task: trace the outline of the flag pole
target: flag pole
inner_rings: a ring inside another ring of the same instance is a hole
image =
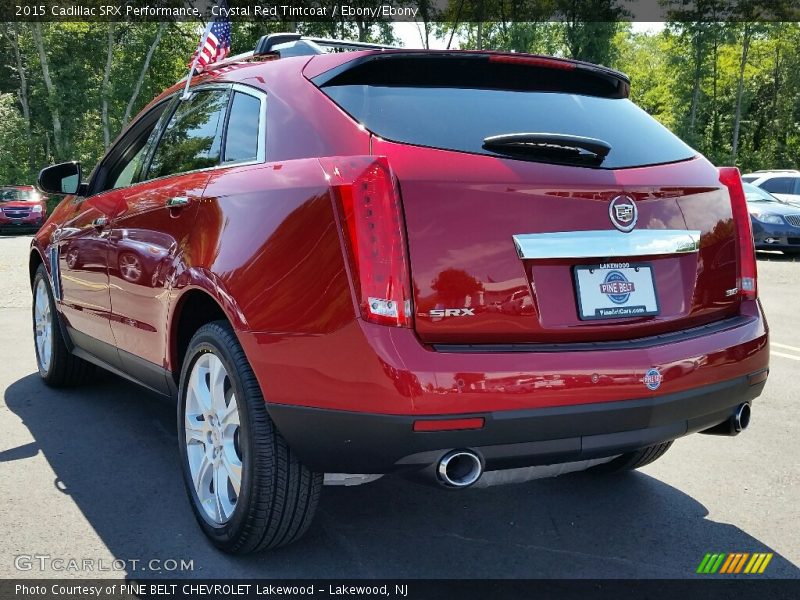
[[[210,30],[213,21],[209,21],[201,38],[190,67],[189,72],[187,75],[185,87],[180,99],[183,101],[188,100],[190,96],[189,90],[192,77],[194,73],[200,54],[205,46]]]

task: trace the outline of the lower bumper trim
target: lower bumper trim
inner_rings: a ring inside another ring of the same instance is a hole
[[[490,413],[464,414],[464,418],[483,417],[486,425],[481,430],[414,432],[412,423],[424,415],[384,415],[271,404],[267,408],[276,425],[301,460],[315,471],[346,473],[386,473],[424,468],[435,462],[446,452],[455,448],[470,448],[481,454],[486,461],[486,470],[514,468],[598,458],[635,450],[709,428],[726,420],[741,403],[751,401],[760,394],[765,382],[750,385],[748,375],[738,378],[678,393],[641,399]]]

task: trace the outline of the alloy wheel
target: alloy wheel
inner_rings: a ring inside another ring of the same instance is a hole
[[[141,264],[138,258],[130,254],[122,254],[119,259],[119,267],[123,278],[132,282],[138,282],[142,275],[142,269]]]
[[[184,425],[186,452],[193,485],[200,505],[207,518],[216,524],[224,524],[232,517],[238,501],[242,482],[243,460],[240,442],[240,423],[237,403],[231,379],[219,357],[210,351],[201,355],[194,364],[189,377],[184,415]]]
[[[34,299],[34,329],[38,363],[43,372],[47,372],[49,370],[52,357],[53,345],[53,322],[46,280],[40,279],[37,284]]]

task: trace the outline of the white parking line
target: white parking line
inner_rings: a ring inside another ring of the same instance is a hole
[[[799,361],[800,361],[800,356],[797,356],[780,352],[775,351],[771,351],[770,355],[773,356],[777,356],[794,360]]]
[[[777,347],[790,350],[797,352],[800,352],[800,347],[797,347],[779,343],[778,342],[770,341],[770,344]]]

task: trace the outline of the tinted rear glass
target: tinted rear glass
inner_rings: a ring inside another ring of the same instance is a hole
[[[201,169],[217,165],[220,157],[222,125],[229,96],[228,91],[202,90],[194,94],[189,101],[184,101],[179,104],[157,146],[148,171],[148,179]]]
[[[261,101],[253,96],[237,92],[234,96],[228,121],[225,148],[225,162],[233,162],[255,160],[257,157]]]
[[[366,128],[384,139],[422,146],[490,155],[498,155],[482,146],[485,137],[513,133],[551,133],[575,135],[600,139],[610,144],[612,149],[602,163],[601,168],[622,168],[681,161],[695,156],[696,152],[628,99],[545,91],[522,91],[461,87],[406,86],[354,84],[350,85],[327,85],[321,90]]]

